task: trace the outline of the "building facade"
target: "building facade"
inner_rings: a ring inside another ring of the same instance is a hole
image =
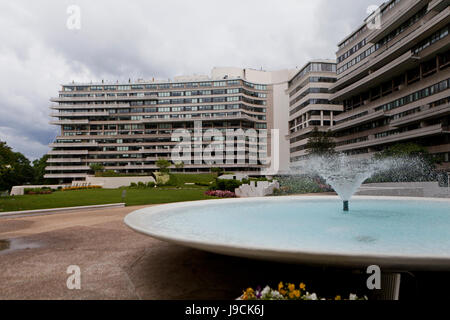
[[[308,63],[295,74],[295,75],[289,82],[287,93],[289,97],[289,133],[288,137],[290,145],[290,162],[293,163],[298,161],[307,155],[306,145],[313,131],[316,127],[319,131],[327,131],[333,127],[335,119],[342,111],[342,105],[335,103],[330,100],[331,93],[329,89],[336,81],[336,62],[329,60],[315,60]]]
[[[444,167],[449,168],[450,142],[450,39],[449,35],[450,9],[448,0],[391,0],[381,6],[380,13],[375,19],[368,21],[342,41],[337,52],[337,81],[330,87],[334,94],[329,98],[338,103],[343,103],[344,112],[335,117],[335,124],[332,129],[336,138],[337,150],[349,154],[367,157],[396,143],[416,142],[422,145],[442,161]]]
[[[156,161],[160,159],[172,160],[174,148],[183,144],[180,154],[189,154],[189,159],[183,157],[184,166],[175,170],[192,173],[207,172],[213,167],[220,167],[230,171],[244,172],[256,175],[271,169],[277,170],[272,159],[272,129],[277,128],[287,132],[287,122],[274,116],[279,100],[280,84],[287,83],[291,73],[287,70],[275,73],[245,69],[219,68],[213,70],[212,76],[178,77],[171,81],[141,81],[123,83],[63,84],[59,95],[51,100],[54,120],[50,123],[60,126],[60,134],[52,144],[45,177],[62,181],[82,180],[92,173],[91,165],[100,164],[106,169],[125,174],[147,174],[157,170]],[[225,142],[225,136],[234,134],[237,139]],[[223,157],[223,162],[216,161],[219,154]],[[226,145],[227,149],[221,149],[220,145]],[[275,154],[287,154],[287,150]],[[210,147],[216,143],[217,147]]]

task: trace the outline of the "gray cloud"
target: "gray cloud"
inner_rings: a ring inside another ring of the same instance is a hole
[[[190,0],[141,1],[109,0],[60,0],[17,0],[0,3],[0,70],[0,140],[5,140],[16,150],[33,159],[42,156],[48,149],[47,144],[53,141],[59,128],[49,125],[49,98],[56,95],[60,84],[73,81],[123,80],[141,78],[171,78],[178,75],[193,74],[207,74],[215,66],[237,66],[271,70],[301,66],[313,58],[335,58],[336,44],[363,21],[368,6],[382,1],[368,0],[285,0],[281,1],[269,0]],[[81,7],[81,30],[69,30],[66,26],[68,6],[74,4]]]

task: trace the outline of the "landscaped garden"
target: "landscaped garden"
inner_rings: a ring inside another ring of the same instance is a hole
[[[131,187],[116,189],[91,189],[59,191],[55,191],[49,194],[33,194],[21,196],[7,197],[0,198],[0,212],[54,208],[93,205],[117,203],[124,203],[128,206],[157,204],[166,203],[188,201],[204,200],[214,198],[205,194],[210,184],[214,181],[216,175],[208,174],[197,174],[193,175],[185,174],[171,174],[170,182],[166,186],[156,187],[152,187],[142,184]],[[124,190],[126,190],[124,199],[122,196],[124,195]]]

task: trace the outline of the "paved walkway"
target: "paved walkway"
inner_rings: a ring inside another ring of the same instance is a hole
[[[125,215],[142,207],[122,208],[20,218],[0,219],[0,299],[233,299],[240,295],[241,290],[249,286],[263,285],[272,278],[275,284],[290,269],[277,264],[263,263],[264,268],[259,262],[216,255],[165,243],[137,233],[125,226],[123,222]],[[69,265],[78,265],[81,269],[81,290],[69,290],[65,284],[69,276],[66,272]],[[293,274],[298,267],[290,267]]]

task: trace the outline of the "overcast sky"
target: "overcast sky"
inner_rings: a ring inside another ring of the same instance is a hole
[[[379,5],[384,1],[376,0],[149,0],[97,0],[93,1],[71,0],[11,0],[0,2],[0,140],[5,141],[15,150],[23,153],[31,159],[39,158],[49,150],[48,146],[58,133],[58,127],[50,125],[50,97],[56,96],[60,84],[72,81],[123,80],[142,78],[172,78],[179,75],[206,74],[215,66],[235,66],[271,70],[300,67],[313,58],[335,58],[337,43],[362,23],[369,5]],[[71,15],[66,11],[70,5],[77,5],[81,10],[81,29],[69,29],[66,24]]]

